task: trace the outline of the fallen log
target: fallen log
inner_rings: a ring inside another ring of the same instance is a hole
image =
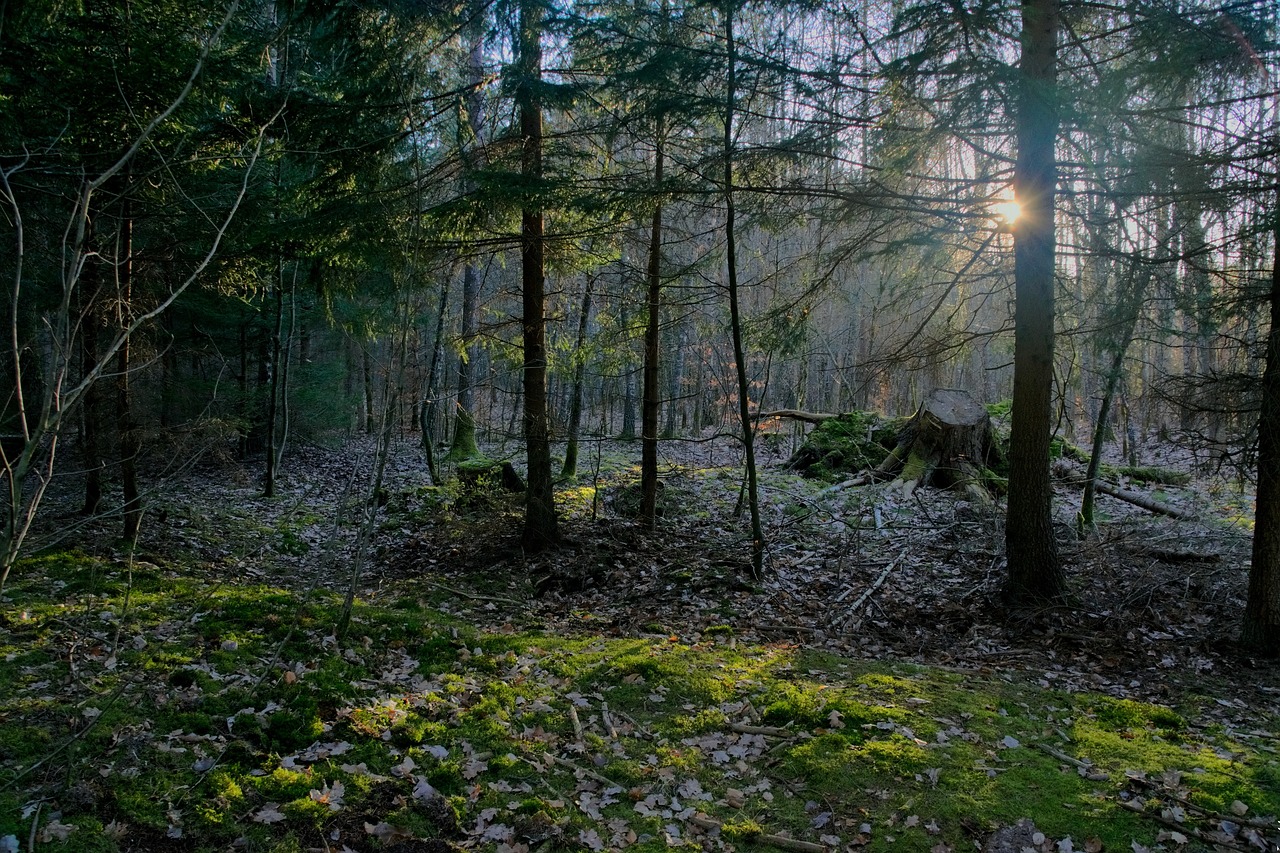
[[[1158,501],[1148,496],[1119,486],[1104,480],[1096,479],[1094,486],[1096,491],[1154,513],[1164,515],[1181,520],[1194,520],[1199,517],[1195,512],[1178,508]],[[1083,488],[1086,482],[1085,474],[1074,468],[1064,461],[1059,460],[1052,466],[1055,474],[1072,485]]]
[[[770,418],[787,418],[813,424],[819,424],[838,417],[835,413],[814,412],[792,409],[780,409],[766,412],[758,412],[752,416],[753,420],[762,420]]]

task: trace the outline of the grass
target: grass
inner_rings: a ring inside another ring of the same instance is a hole
[[[216,584],[194,564],[134,568],[68,551],[25,562],[15,574],[0,638],[0,835],[41,839],[67,852],[150,849],[223,850],[235,843],[253,850],[376,849],[383,839],[448,837],[459,827],[476,849],[665,849],[701,846],[764,850],[778,834],[842,849],[937,851],[966,849],[996,827],[1030,816],[1050,839],[1097,840],[1107,851],[1139,846],[1177,849],[1157,815],[1174,806],[1185,809],[1188,829],[1214,832],[1213,818],[1247,805],[1249,816],[1280,813],[1280,762],[1271,739],[1213,724],[1211,698],[1173,708],[1093,694],[1058,692],[1012,674],[959,672],[886,662],[852,661],[790,647],[738,644],[730,631],[709,631],[695,644],[660,635],[637,638],[474,632],[412,595],[388,595],[389,607],[358,602],[349,641],[332,638],[341,602],[324,592],[306,598],[268,586]],[[701,812],[722,826],[709,836],[691,820]],[[1278,720],[1256,720],[1256,731],[1275,731]]]

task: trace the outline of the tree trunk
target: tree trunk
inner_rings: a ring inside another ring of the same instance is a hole
[[[1016,125],[1018,150],[1014,176],[1015,198],[1023,211],[1013,226],[1015,265],[1015,345],[1009,490],[1006,523],[1007,598],[1013,606],[1062,600],[1066,594],[1065,580],[1057,553],[1051,518],[1052,488],[1049,465],[1051,430],[1051,393],[1053,388],[1056,158],[1054,149],[1059,121],[1056,90],[1056,47],[1059,13],[1057,0],[1023,0],[1020,76]]]
[[[731,332],[736,368],[740,423],[746,473],[747,500],[751,521],[751,561],[753,577],[760,579],[763,574],[764,537],[759,507],[757,474],[754,451],[754,426],[750,415],[749,385],[747,377],[739,306],[736,255],[735,212],[733,192],[733,175],[734,157],[733,128],[736,91],[736,54],[733,13],[733,0],[726,0],[724,9],[727,62],[727,84],[723,146],[724,164],[723,185],[726,213],[726,259]]]
[[[562,473],[562,478],[571,479],[576,478],[579,438],[581,426],[586,360],[585,345],[589,321],[594,281],[593,274],[587,272],[579,315],[573,356],[574,374],[571,392],[567,442]]]
[[[237,388],[239,392],[239,410],[240,418],[237,453],[237,459],[244,460],[250,452],[250,434],[254,420],[250,400],[248,379],[249,361],[248,336],[248,320],[242,316],[238,328],[238,343],[239,347],[238,360]]]
[[[1151,278],[1150,268],[1146,267],[1141,271],[1131,268],[1128,272],[1131,283],[1127,293],[1120,306],[1123,314],[1123,327],[1113,349],[1112,360],[1107,374],[1105,387],[1094,429],[1090,456],[1078,523],[1081,532],[1094,526],[1094,500],[1097,489],[1097,477],[1101,462],[1102,447],[1108,427],[1107,422],[1118,383],[1122,374],[1124,357],[1130,345],[1141,309],[1141,305]]]
[[[80,451],[85,473],[85,493],[81,514],[91,516],[99,510],[103,496],[103,472],[104,466],[102,446],[103,409],[105,405],[99,383],[95,382],[85,391],[81,422]],[[97,365],[100,330],[100,312],[96,305],[97,286],[88,289],[81,315],[83,319],[83,329],[81,341],[81,363],[82,375],[88,376]],[[93,270],[92,281],[97,284],[97,266],[91,262],[87,269]]]
[[[659,345],[661,310],[661,260],[663,213],[661,195],[656,200],[651,219],[651,229],[647,271],[647,310],[644,347],[642,415],[641,429],[642,441],[640,523],[646,529],[652,530],[656,525],[658,483],[657,466],[658,426],[660,405],[659,394]],[[663,180],[664,132],[663,122],[659,119],[656,135],[654,178],[655,191],[660,194]]]
[[[422,402],[420,415],[421,443],[426,459],[429,475],[433,484],[440,485],[441,479],[440,472],[434,454],[438,382],[440,366],[443,361],[445,321],[449,292],[449,280],[446,276],[442,285],[437,306],[436,324],[432,350]],[[471,442],[474,450],[474,429]],[[478,455],[478,450],[473,454]]]
[[[957,487],[966,488],[980,484],[981,470],[986,464],[994,443],[989,416],[984,406],[975,401],[967,392],[953,389],[935,389],[899,435],[899,451],[895,453],[903,462],[899,478],[905,485],[908,493],[918,485],[929,485],[945,488]]]
[[[374,435],[376,428],[374,405],[374,395],[372,362],[370,347],[374,344],[370,341],[366,341],[360,346],[362,376],[363,380],[364,428],[365,434]]]
[[[559,535],[554,500],[546,390],[547,359],[545,322],[544,225],[541,201],[533,195],[541,192],[543,129],[539,88],[541,81],[540,7],[537,0],[522,0],[519,11],[519,57],[521,76],[516,98],[519,107],[522,142],[522,178],[526,195],[522,207],[522,248],[521,257],[522,289],[524,423],[528,469],[525,519],[521,542],[527,551],[539,551],[558,541]]]
[[[464,268],[460,325],[460,333],[462,344],[458,368],[458,390],[454,431],[448,459],[454,461],[479,457],[474,412],[474,361],[477,348],[475,342],[478,330],[478,304],[480,281],[474,262],[469,260]],[[484,101],[481,88],[484,76],[483,48],[484,40],[484,26],[479,26],[472,32],[467,64],[469,91],[467,99],[468,124],[473,141],[478,141],[484,126]],[[474,189],[469,180],[467,190]],[[477,13],[482,21],[484,15]]]
[[[142,514],[142,503],[137,470],[137,459],[140,449],[137,425],[134,420],[130,376],[133,369],[131,354],[131,336],[127,334],[132,318],[133,257],[132,250],[133,223],[130,202],[125,199],[122,223],[121,246],[122,263],[119,275],[119,295],[116,314],[117,327],[123,339],[117,354],[117,375],[116,379],[118,432],[118,441],[123,497],[123,539],[132,546],[136,544],[140,530]]]
[[[275,316],[270,345],[270,364],[269,387],[266,423],[266,460],[263,497],[274,497],[277,465],[276,449],[280,380],[280,362],[284,307],[282,283],[283,277],[283,264],[278,258],[274,290]]]
[[[619,313],[623,344],[621,350],[623,356],[621,381],[623,386],[622,423],[618,438],[624,441],[633,441],[636,435],[635,398],[635,376],[633,371],[630,332],[630,308],[626,293],[627,283],[624,271],[620,281],[620,293],[621,303]]]
[[[685,348],[687,343],[684,325],[680,323],[677,328],[669,333],[669,342],[673,353],[668,373],[667,392],[668,403],[666,409],[665,421],[662,434],[664,438],[673,439],[677,434],[677,410],[684,411],[681,395],[685,361]]]
[[[1241,644],[1269,657],[1280,656],[1280,218],[1274,229],[1274,252],[1270,294],[1270,329],[1267,342],[1266,361],[1262,382],[1262,404],[1258,432],[1258,464],[1255,521],[1247,600],[1241,634]]]

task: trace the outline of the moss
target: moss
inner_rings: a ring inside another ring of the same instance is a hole
[[[877,465],[897,446],[897,433],[906,419],[888,419],[877,413],[864,411],[854,411],[824,421],[809,433],[804,444],[793,458],[795,466],[807,476],[827,479]]]
[[[313,800],[309,795],[283,804],[279,809],[289,820],[319,826],[331,817],[334,813],[327,804]]]
[[[1060,437],[1055,437],[1051,440],[1050,451],[1050,459],[1056,459],[1065,458],[1081,464],[1088,464],[1091,458],[1089,452],[1071,443]]]
[[[899,476],[902,480],[910,482],[922,479],[928,472],[928,461],[915,452],[911,451],[908,455],[901,472]]]
[[[1175,712],[1168,708],[1126,699],[1116,699],[1109,697],[1099,697],[1092,708],[1099,726],[1113,730],[1121,730],[1131,728],[1154,727],[1175,730],[1183,728],[1186,724],[1185,720]]]
[[[244,783],[253,787],[265,801],[288,801],[306,797],[314,787],[315,778],[310,769],[303,771],[295,771],[278,766],[268,774],[256,777],[248,776]]]
[[[1166,485],[1188,485],[1193,478],[1190,473],[1154,466],[1104,466],[1108,475],[1118,477],[1126,477],[1136,481]]]
[[[737,818],[725,821],[721,827],[721,833],[724,837],[734,841],[750,842],[757,838],[764,833],[763,827],[757,822],[750,818]]]

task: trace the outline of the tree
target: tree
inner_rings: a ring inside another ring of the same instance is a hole
[[[724,106],[723,165],[722,189],[725,208],[725,230],[727,286],[730,314],[730,327],[736,370],[739,415],[746,476],[746,496],[750,517],[751,543],[750,553],[753,577],[762,578],[765,543],[759,505],[757,473],[754,446],[755,429],[750,410],[750,387],[747,378],[739,296],[736,242],[736,214],[734,196],[734,148],[736,81],[736,54],[734,20],[734,0],[725,0],[723,8],[723,24],[725,39],[727,84]]]
[[[51,478],[60,438],[90,392],[117,365],[132,370],[128,351],[139,331],[172,307],[212,264],[239,209],[273,115],[234,141],[222,140],[222,168],[187,172],[178,153],[197,141],[183,129],[203,122],[205,102],[197,85],[211,64],[233,19],[234,5],[217,26],[169,17],[173,10],[159,4],[136,7],[136,13],[193,33],[194,51],[148,52],[153,60],[161,56],[184,72],[163,75],[120,111],[130,119],[116,124],[104,113],[73,114],[77,124],[69,131],[60,101],[85,96],[74,80],[95,86],[94,65],[102,59],[102,43],[94,36],[102,22],[93,13],[75,18],[68,43],[50,37],[48,20],[25,20],[19,36],[41,46],[19,66],[11,62],[15,52],[6,45],[6,81],[29,74],[39,77],[55,68],[77,70],[70,84],[52,99],[38,87],[21,89],[29,97],[13,99],[15,129],[31,138],[5,139],[6,146],[27,147],[37,141],[45,148],[39,160],[26,153],[0,168],[0,196],[14,225],[8,294],[10,326],[7,366],[15,386],[3,409],[20,439],[5,443],[3,462],[7,501],[0,541],[0,590],[18,558]],[[148,306],[134,305],[133,190],[146,182],[136,179],[140,161],[148,163],[150,178],[163,187],[187,179],[185,191],[205,202],[188,213],[204,222],[206,234],[181,260],[188,265]],[[96,268],[104,257],[122,260],[124,275],[114,295],[122,304],[113,328],[77,363],[82,342],[79,309],[104,297],[105,282]],[[133,425],[127,387],[122,391],[123,449],[132,455]],[[45,331],[25,324],[22,305],[37,301],[47,310]],[[127,225],[119,233],[124,237],[104,244],[94,227],[114,216]],[[29,272],[25,259],[33,245],[63,260]],[[126,493],[126,532],[136,534],[139,508],[136,485]],[[29,211],[41,227],[36,240],[28,240]],[[160,40],[165,35],[153,25],[133,30]],[[76,164],[69,173],[58,168],[59,155]],[[36,370],[30,367],[38,352],[46,355]],[[77,52],[88,44],[89,63]]]
[[[516,96],[521,138],[521,175],[524,192],[521,214],[521,268],[524,414],[523,419],[527,458],[526,512],[521,540],[525,550],[540,551],[560,540],[554,498],[547,400],[547,358],[545,304],[545,237],[541,195],[543,130],[541,84],[541,32],[542,8],[537,0],[521,0],[519,7],[518,36],[519,43]]]
[[[1058,0],[1022,0],[1022,27],[1016,124],[1017,154],[1014,176],[1014,197],[1021,210],[1013,224],[1015,264],[1015,343],[1009,488],[1006,520],[1007,596],[1014,605],[1058,601],[1066,596],[1065,578],[1058,557],[1051,516],[1052,487],[1049,464],[1049,448],[1052,426],[1051,399],[1054,375],[1055,199],[1057,176],[1055,149],[1059,121],[1057,83]]]
[[[478,329],[478,306],[480,279],[476,258],[469,256],[464,267],[460,325],[460,348],[458,366],[458,385],[455,426],[448,458],[455,461],[479,456],[474,411],[474,363],[478,348],[475,341]],[[486,19],[485,7],[478,3],[469,26],[467,60],[466,131],[470,142],[482,153],[481,141],[485,128],[483,85],[484,79],[484,26]],[[464,158],[475,159],[479,154],[463,151]],[[479,164],[471,163],[472,169]]]
[[[1267,336],[1265,365],[1261,385],[1261,410],[1258,431],[1258,460],[1255,520],[1247,601],[1240,638],[1243,645],[1267,656],[1280,656],[1280,203],[1273,208],[1273,254],[1269,293],[1270,329]]]

